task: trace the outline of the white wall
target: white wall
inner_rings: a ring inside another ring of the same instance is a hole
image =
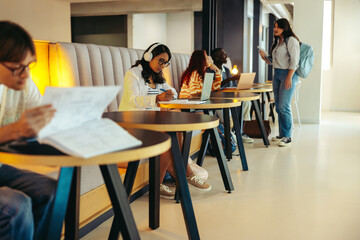
[[[132,47],[136,49],[146,49],[153,43],[158,42],[166,44],[166,13],[161,13],[157,14],[132,14],[132,30],[133,34],[132,41]]]
[[[170,48],[171,52],[177,53],[181,53],[190,54],[194,51],[194,23],[193,12],[185,12],[183,13],[167,13],[167,46]]]
[[[165,44],[170,48],[171,52],[178,53],[185,53],[192,54],[194,42],[193,25],[193,12],[186,12],[184,13],[168,13],[146,14],[134,14],[128,15],[128,29],[132,29],[132,31],[128,31],[128,46],[137,49],[145,49],[153,43],[158,42]]]
[[[334,31],[333,54],[333,66],[329,73],[329,78],[325,80],[330,81],[331,96],[330,110],[341,111],[353,111],[360,112],[360,41],[360,32],[358,26],[360,22],[360,0],[342,0],[340,1],[335,1],[334,11]]]
[[[70,42],[71,40],[70,6],[70,2],[62,0],[0,0],[0,20],[9,20],[19,24],[29,31],[34,39],[54,41],[63,41]]]
[[[294,0],[294,12],[293,27],[294,31],[300,39],[302,41],[309,44],[313,47],[315,55],[315,62],[312,71],[306,79],[301,79],[302,83],[300,91],[299,109],[302,122],[311,123],[320,123],[321,113],[321,88],[322,74],[321,67],[322,45],[323,10],[323,0]]]

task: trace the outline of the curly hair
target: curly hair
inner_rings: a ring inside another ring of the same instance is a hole
[[[138,66],[140,63],[143,68],[142,72],[142,76],[145,80],[145,82],[150,83],[150,81],[149,80],[151,76],[154,82],[154,83],[158,83],[161,84],[166,82],[165,78],[163,76],[162,72],[157,73],[152,70],[148,61],[145,60],[143,55],[141,60],[136,61],[136,63],[130,68]],[[168,47],[162,44],[160,44],[152,50],[152,52],[153,58],[163,53],[167,53],[169,57],[169,62],[171,58],[171,53]],[[145,53],[154,45],[159,43],[154,43],[147,48],[144,53]]]
[[[181,85],[185,82],[187,85],[189,81],[191,75],[194,71],[198,71],[197,72],[202,78],[203,79],[205,74],[205,70],[207,66],[206,54],[205,50],[196,50],[192,53],[189,64],[187,68],[182,75],[181,80]]]

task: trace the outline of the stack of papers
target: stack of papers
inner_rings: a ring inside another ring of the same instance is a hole
[[[38,134],[37,139],[39,143],[48,144],[69,155],[85,158],[93,157],[98,155],[133,147],[141,145],[143,143],[131,135],[116,123],[109,119],[102,119],[101,116],[105,109],[119,92],[121,87],[117,86],[107,86],[105,87],[81,87],[65,88],[47,87],[43,99],[42,104],[52,104],[56,111],[55,115],[49,124],[44,127]]]

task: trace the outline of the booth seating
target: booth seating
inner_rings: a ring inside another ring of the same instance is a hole
[[[38,65],[48,66],[48,82],[44,84],[44,72],[41,80],[36,76],[32,76],[34,81],[38,86],[42,94],[46,85],[64,87],[81,86],[111,86],[116,85],[123,86],[125,73],[137,60],[141,58],[144,51],[120,47],[103,46],[92,44],[64,43],[35,42],[37,52],[41,50],[43,52],[41,56],[38,55]],[[88,166],[81,169],[81,185],[80,190],[81,194],[80,205],[80,227],[82,227],[110,209],[111,205],[98,166]],[[189,62],[190,55],[182,54],[172,54],[171,64],[163,70],[164,76],[169,85],[174,87],[179,93],[181,75],[185,70]],[[139,166],[137,177],[134,184],[133,193],[143,188],[148,182],[148,161],[141,160],[144,163]],[[108,107],[106,111],[117,111],[123,92],[123,88],[121,91]],[[193,143],[190,150],[190,154],[193,154],[200,149],[201,141],[201,134],[194,136]],[[119,169],[121,174],[125,174],[126,168]],[[48,64],[43,62],[48,61]]]

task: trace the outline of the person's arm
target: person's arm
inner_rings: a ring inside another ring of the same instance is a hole
[[[267,64],[272,65],[272,63],[265,57],[267,57],[265,52],[264,52],[260,50],[259,49],[259,53],[261,57]]]
[[[287,77],[285,81],[285,89],[290,89],[292,85],[292,78],[295,72],[295,69],[289,69],[289,71]]]
[[[215,78],[212,84],[212,91],[215,91],[220,89],[222,80],[222,77],[220,72],[216,72],[215,74]]]
[[[0,128],[0,144],[5,143],[11,141],[18,140],[22,138],[28,138],[36,136],[40,129],[50,122],[55,113],[55,109],[53,109],[51,105],[40,106],[35,108],[29,109],[24,111],[19,120],[19,121],[9,124]]]
[[[287,77],[285,81],[285,89],[290,89],[292,85],[292,78],[295,72],[298,67],[299,60],[300,54],[300,48],[299,43],[294,37],[290,37],[287,42],[287,49],[290,57],[289,60],[289,71]]]
[[[237,75],[233,75],[227,78],[222,80],[221,84],[221,88],[222,87],[228,83],[232,81],[238,81],[240,77],[240,74],[235,74]]]
[[[137,76],[131,71],[127,71],[124,78],[124,93],[123,97],[126,104],[136,108],[142,108],[155,107],[156,105],[156,101],[157,95],[147,95],[147,91],[144,79],[139,77],[141,76]],[[144,86],[139,86],[142,84]]]

